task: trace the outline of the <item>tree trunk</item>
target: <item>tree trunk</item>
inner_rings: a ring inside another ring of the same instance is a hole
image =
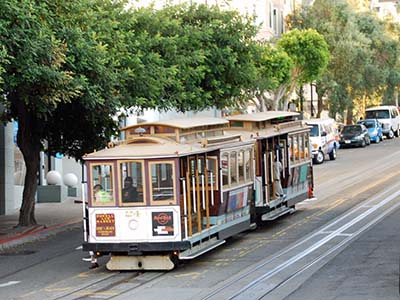
[[[18,101],[18,124],[17,143],[23,155],[26,167],[26,173],[24,185],[22,204],[20,210],[19,221],[18,226],[28,226],[37,224],[35,217],[35,196],[37,189],[37,175],[40,163],[40,139],[36,136],[34,131],[37,125],[36,120],[33,120],[26,106],[22,102]]]
[[[274,94],[273,105],[273,110],[279,110],[279,104],[281,100],[285,95],[285,90],[286,92],[287,85],[283,84],[285,85],[282,85],[276,90]]]
[[[348,106],[347,111],[346,124],[352,124],[353,122],[353,106],[352,104]]]
[[[25,178],[23,194],[23,199],[22,204],[20,210],[19,221],[18,226],[28,226],[37,224],[35,217],[35,196],[37,189],[37,173],[39,165],[38,158],[37,161],[32,160],[28,160],[24,154],[24,158],[27,170]],[[39,159],[39,152],[37,156]]]
[[[317,118],[320,118],[324,107],[323,106],[323,99],[322,95],[318,94],[317,93],[318,98],[317,96],[318,101],[317,106],[318,106],[317,109]]]
[[[287,92],[285,99],[284,97],[284,101],[282,109],[283,111],[287,111],[290,100],[291,95],[292,95],[295,90],[297,83],[298,82],[294,81],[290,84],[289,88],[288,93]]]

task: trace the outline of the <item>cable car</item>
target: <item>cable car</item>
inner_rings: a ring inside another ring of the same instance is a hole
[[[95,256],[111,255],[106,267],[111,270],[170,270],[181,260],[192,259],[225,243],[227,238],[249,229],[256,227],[257,221],[269,220],[291,211],[296,203],[310,197],[309,192],[312,187],[312,166],[309,153],[309,128],[296,119],[297,115],[285,112],[270,112],[257,115],[234,116],[228,119],[216,118],[192,118],[140,124],[123,128],[126,140],[113,147],[89,154],[84,157],[87,173],[87,204],[84,210],[84,250],[93,252]],[[276,196],[276,175],[273,170],[273,160],[279,160],[282,166],[280,179],[282,194]]]

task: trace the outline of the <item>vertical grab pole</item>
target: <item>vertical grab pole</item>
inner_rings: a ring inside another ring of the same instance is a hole
[[[222,165],[222,155],[220,155],[219,169],[220,170],[216,172],[219,172],[217,176],[219,176],[220,190],[221,193],[219,199],[220,197],[220,202],[222,203],[224,202],[223,197],[223,192],[222,194],[223,186],[223,182]]]
[[[207,168],[205,168],[205,175],[203,176],[205,181],[205,190],[206,212],[206,225],[208,229],[210,226],[210,207],[209,190],[209,172]]]
[[[193,204],[193,210],[196,214],[197,210],[196,199],[196,193],[195,180],[195,176],[192,176],[192,192],[193,198],[192,196],[193,200],[192,198]]]
[[[206,208],[205,199],[205,187],[204,174],[201,175],[201,179],[202,195],[202,202],[203,210],[207,209]]]
[[[288,152],[287,157],[288,170],[288,174],[289,176],[293,175],[291,173],[291,160],[290,153],[294,154],[293,153],[293,152],[291,148],[291,141],[289,137],[289,143],[287,147],[288,151],[286,152]],[[311,145],[310,142],[308,146],[310,150],[308,151],[311,151],[312,147],[311,149]]]
[[[187,204],[186,187],[186,180],[183,178],[181,178],[182,182],[183,192],[184,216],[184,221],[185,235],[185,239],[187,239],[188,235],[188,225],[187,208]]]
[[[263,201],[263,203],[264,205],[267,201],[268,203],[268,177],[267,160],[267,156],[265,152],[263,156],[264,160],[264,171],[265,177],[264,181],[265,193],[265,201]]]
[[[81,173],[82,178],[81,183],[82,205],[83,221],[83,238],[84,242],[87,242],[88,238],[87,237],[87,224],[86,220],[88,220],[88,216],[86,213],[86,197],[85,184],[86,182],[84,178],[84,165],[82,161],[82,175]]]
[[[210,181],[211,191],[211,205],[214,205],[214,194],[213,183],[214,185],[213,178],[213,172],[210,172],[210,177],[211,183]]]
[[[269,163],[270,163],[269,167],[271,171],[272,185],[272,192],[273,198],[271,199],[275,199],[276,191],[276,187],[274,181],[276,180],[274,172],[274,167],[273,152],[269,152]]]

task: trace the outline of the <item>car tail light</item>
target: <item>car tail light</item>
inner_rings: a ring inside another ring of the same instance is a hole
[[[309,198],[313,198],[314,196],[313,191],[313,187],[311,186],[309,186],[308,192],[308,196]]]

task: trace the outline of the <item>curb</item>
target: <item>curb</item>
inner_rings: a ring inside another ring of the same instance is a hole
[[[60,232],[68,228],[81,223],[83,218],[79,217],[65,222],[64,223],[56,224],[48,226],[44,225],[37,225],[36,227],[30,228],[25,231],[14,236],[11,236],[7,238],[0,239],[0,251],[15,246],[41,239],[49,236],[55,233]]]

